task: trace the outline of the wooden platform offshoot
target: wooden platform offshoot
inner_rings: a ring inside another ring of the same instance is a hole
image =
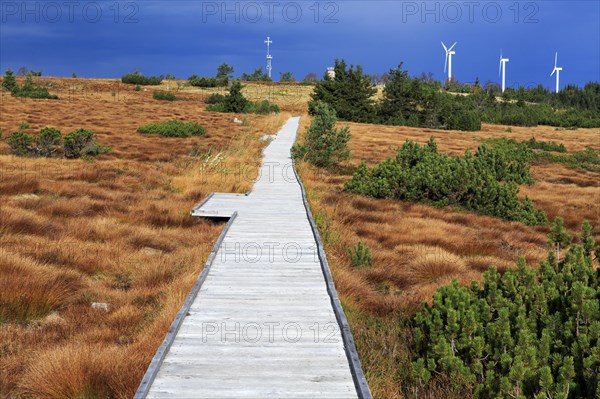
[[[319,237],[290,157],[290,149],[295,140],[300,118],[290,118],[265,150],[260,176],[249,195],[214,193],[191,211],[194,216],[230,218],[210,256],[206,266],[154,358],[136,394],[136,398],[369,398],[370,393],[364,377],[348,325],[335,290]]]

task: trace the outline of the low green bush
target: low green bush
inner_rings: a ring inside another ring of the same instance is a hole
[[[4,76],[2,80],[2,89],[5,91],[12,92],[13,89],[17,86],[16,77],[15,78],[14,73],[9,67],[6,71]]]
[[[224,96],[220,94],[213,94],[204,101],[208,104],[205,110],[215,112],[238,113],[250,113],[263,114],[278,113],[280,110],[278,106],[266,100],[258,102],[252,102],[246,99],[242,93],[243,85],[238,81],[234,81],[230,87],[229,94]]]
[[[362,162],[353,176],[345,185],[345,189],[358,194],[379,198],[395,198],[403,200],[423,202],[439,207],[455,205],[480,213],[517,221],[530,225],[544,224],[548,221],[543,210],[535,208],[529,199],[518,200],[518,184],[533,182],[529,172],[531,158],[526,147],[510,140],[500,141],[497,145],[489,146],[481,144],[474,156],[467,150],[464,158],[447,156],[437,152],[437,145],[432,137],[424,147],[408,139],[395,157],[385,160],[371,170]]]
[[[17,84],[15,84],[11,91],[11,95],[15,97],[20,97],[38,99],[56,99],[60,98],[56,95],[50,94],[47,88],[40,86],[34,84],[31,74],[26,77],[24,84],[20,86]]]
[[[63,140],[64,144],[64,154],[66,158],[80,158],[84,153],[84,149],[89,146],[94,142],[95,134],[91,131],[86,129],[80,128],[66,135]]]
[[[295,144],[290,151],[294,159],[304,159],[316,166],[321,167],[329,167],[337,165],[340,162],[349,158],[350,154],[347,144],[351,137],[349,129],[347,126],[335,130],[335,125],[337,121],[335,110],[326,103],[317,100],[313,105],[314,109],[314,115],[310,126],[307,131],[304,144]]]
[[[263,114],[280,113],[279,105],[272,103],[267,100],[256,102],[251,103],[247,112],[258,114]]]
[[[97,142],[93,142],[87,146],[83,149],[83,155],[88,156],[94,156],[103,155],[108,153],[112,150],[112,146],[107,146],[101,145]]]
[[[33,139],[30,135],[20,131],[16,131],[7,136],[5,139],[11,150],[14,155],[20,156],[24,156],[31,155],[32,151],[31,144],[32,146]]]
[[[228,86],[228,77],[202,77],[195,75],[193,75],[188,78],[190,85],[197,87],[208,88]]]
[[[594,149],[588,146],[584,151],[576,151],[571,154],[566,154],[556,155],[547,151],[536,153],[536,160],[539,162],[559,163],[572,168],[586,170],[596,172],[600,172],[600,156]]]
[[[231,86],[228,94],[225,98],[223,102],[217,105],[222,106],[223,110],[222,112],[241,113],[245,112],[250,102],[243,96],[242,92],[243,86],[239,81],[235,81]]]
[[[121,79],[122,82],[127,84],[144,85],[160,85],[164,77],[163,76],[151,77],[147,77],[143,75],[136,71],[136,72],[129,74],[124,75]]]
[[[36,146],[36,151],[38,155],[44,157],[48,157],[52,156],[54,152],[56,152],[61,142],[62,138],[60,130],[53,128],[49,127],[41,128],[39,135],[35,138]]]
[[[165,137],[189,137],[202,135],[206,133],[206,129],[202,126],[194,122],[185,123],[180,121],[173,120],[171,121],[143,125],[136,130],[140,133],[147,134],[158,134]]]
[[[585,150],[573,152],[572,156],[577,162],[582,163],[588,163],[594,165],[600,165],[600,157],[598,153],[592,147],[588,146]]]
[[[153,98],[157,100],[168,101],[174,101],[177,99],[175,95],[173,93],[165,91],[160,90],[158,91],[154,91],[153,94]]]
[[[435,380],[453,388],[462,387],[473,391],[475,398],[560,398],[569,399],[598,398],[600,357],[600,271],[593,266],[594,243],[590,223],[584,222],[580,245],[560,247],[565,254],[562,260],[555,255],[556,234],[549,234],[550,249],[546,261],[542,261],[537,269],[526,266],[524,259],[519,259],[516,269],[510,269],[502,274],[492,267],[485,274],[482,282],[463,287],[455,280],[451,284],[438,289],[430,306],[426,304],[414,318],[415,355],[413,365],[414,378],[424,385]],[[561,228],[557,220],[553,232]],[[559,235],[570,239],[564,231]]]
[[[94,133],[85,129],[78,129],[66,135],[63,140],[60,130],[49,127],[45,127],[40,130],[39,134],[32,136],[19,130],[13,133],[6,138],[7,143],[11,149],[12,153],[19,156],[46,157],[51,157],[61,153],[68,159],[79,158],[83,156],[95,156],[105,154],[111,151],[111,147],[101,145],[96,142]]]
[[[567,153],[566,147],[561,142],[560,144],[553,142],[542,141],[538,141],[533,137],[523,142],[527,147],[533,149],[537,149],[546,151],[550,151],[563,153]]]

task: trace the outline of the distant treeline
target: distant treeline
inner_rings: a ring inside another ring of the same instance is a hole
[[[463,94],[452,93],[442,87],[441,83],[426,75],[419,77],[410,77],[407,71],[402,68],[402,63],[387,74],[382,98],[378,100],[373,99],[376,89],[370,76],[365,74],[360,65],[348,67],[344,60],[335,60],[335,78],[330,77],[326,74],[321,81],[317,82],[309,108],[310,112],[315,101],[322,101],[331,105],[340,119],[348,121],[456,130],[479,130],[483,122],[522,126],[535,126],[539,124],[564,127],[600,127],[600,84],[595,82],[588,83],[582,90],[574,86],[569,86],[559,93],[552,93],[540,86],[532,89],[508,90],[499,98],[493,86],[484,90],[478,85],[468,86],[468,92]],[[454,88],[458,86],[456,82],[451,82]]]

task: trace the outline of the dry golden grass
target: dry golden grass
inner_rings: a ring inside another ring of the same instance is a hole
[[[455,278],[464,285],[479,279],[492,264],[502,271],[514,266],[518,257],[522,256],[533,266],[546,256],[546,235],[550,229],[546,226],[534,227],[450,208],[438,209],[422,204],[387,199],[379,200],[342,192],[343,185],[361,160],[371,166],[394,155],[396,149],[408,139],[423,143],[435,135],[440,152],[462,155],[467,148],[475,150],[483,138],[508,137],[521,141],[534,136],[539,140],[550,140],[564,143],[569,152],[584,149],[588,144],[600,152],[600,129],[580,129],[576,131],[557,131],[549,127],[525,128],[515,127],[508,133],[505,126],[485,125],[482,131],[473,133],[351,123],[339,123],[350,126],[352,137],[349,144],[353,158],[334,170],[322,170],[303,163],[298,164],[300,175],[305,185],[312,211],[318,223],[337,288],[347,313],[364,369],[373,394],[378,398],[466,398],[470,393],[454,391],[440,380],[422,390],[408,380],[412,333],[406,321],[422,302],[430,301],[436,289]],[[571,233],[578,237],[581,224],[585,219],[593,223],[596,240],[600,239],[600,173],[582,171],[555,164],[533,165],[532,172],[536,184],[521,189],[521,196],[527,195],[552,218],[562,215]],[[372,267],[353,268],[346,250],[360,241],[370,248],[373,258]],[[309,123],[306,117],[303,126]]]
[[[112,152],[93,161],[13,157],[4,141],[0,141],[0,382],[0,397],[30,397],[53,398],[80,397],[132,397],[153,355],[202,268],[223,224],[189,217],[190,209],[212,191],[245,192],[251,188],[265,142],[259,139],[265,134],[275,133],[290,114],[284,112],[275,116],[237,115],[204,112],[203,93],[194,91],[177,93],[182,101],[160,102],[152,99],[152,88],[136,92],[131,86],[117,85],[114,80],[94,79],[45,79],[62,98],[57,101],[13,98],[4,94],[0,104],[0,127],[6,136],[26,121],[30,126],[28,132],[35,133],[44,126],[57,126],[64,134],[81,127],[95,131],[99,143],[112,146]],[[208,129],[206,136],[178,139],[135,133],[140,124],[170,120],[197,121]],[[108,311],[91,308],[92,302],[109,303]],[[200,156],[188,157],[194,143],[199,146]],[[236,117],[247,120],[242,126],[231,122]]]
[[[98,133],[98,142],[113,146],[113,151],[92,163],[54,159],[27,159],[10,156],[5,143],[0,141],[0,376],[2,397],[131,397],[155,351],[201,269],[223,225],[188,217],[190,208],[212,191],[247,192],[260,162],[261,135],[275,132],[288,116],[286,111],[278,116],[236,115],[249,121],[249,127],[232,124],[233,115],[204,112],[201,99],[218,90],[185,87],[182,82],[164,81],[161,89],[175,88],[180,102],[160,102],[152,99],[153,87],[137,92],[113,79],[45,79],[63,99],[56,101],[2,97],[0,127],[6,135],[28,121],[31,134],[48,125],[60,128],[63,134],[82,126]],[[485,125],[482,132],[466,133],[351,123],[353,159],[335,171],[324,171],[300,163],[299,170],[324,241],[333,276],[349,320],[370,386],[376,398],[466,398],[465,392],[455,392],[441,382],[422,390],[407,384],[411,338],[407,317],[440,286],[456,278],[463,284],[479,278],[492,264],[504,271],[521,255],[531,264],[544,257],[547,227],[533,228],[487,216],[392,200],[373,200],[340,191],[360,159],[372,165],[392,155],[407,138],[423,143],[434,134],[441,152],[461,154],[487,137],[562,141],[571,152],[589,145],[600,151],[600,130],[555,131],[552,127],[514,128],[507,134],[504,126]],[[536,183],[520,190],[552,217],[563,216],[574,234],[584,219],[592,222],[597,239],[600,232],[598,173],[578,171],[559,165],[535,165],[532,170]],[[269,97],[289,112],[305,111],[311,86],[248,84],[244,92],[253,100]],[[209,134],[197,138],[175,139],[135,133],[138,125],[171,119],[194,120],[206,126]],[[371,268],[351,268],[346,249],[360,241],[370,247],[374,258]],[[109,311],[90,308],[92,302],[110,303]],[[201,157],[188,157],[194,142],[199,146]],[[301,121],[301,135],[310,123],[306,115]]]

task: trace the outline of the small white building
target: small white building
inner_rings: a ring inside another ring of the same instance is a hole
[[[327,70],[327,76],[331,78],[331,79],[335,79],[335,72],[334,67],[328,67]]]

